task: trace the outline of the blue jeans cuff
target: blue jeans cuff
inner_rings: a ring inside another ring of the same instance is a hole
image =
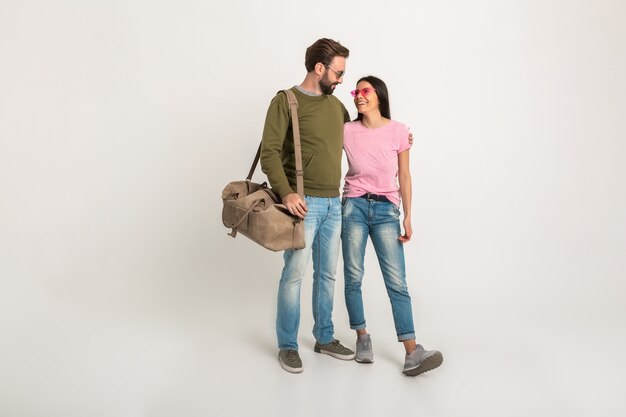
[[[401,342],[408,340],[416,339],[414,331],[413,333],[408,333],[400,335],[398,335],[398,341]]]

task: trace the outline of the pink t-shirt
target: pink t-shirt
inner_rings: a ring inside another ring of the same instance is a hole
[[[345,178],[343,197],[358,197],[369,192],[387,197],[396,205],[400,205],[400,194],[397,180],[398,168],[398,154],[410,148],[408,139],[409,131],[406,126],[398,122],[392,120],[386,125],[379,128],[367,128],[358,121],[349,122],[344,124],[343,147],[347,156],[349,168]]]

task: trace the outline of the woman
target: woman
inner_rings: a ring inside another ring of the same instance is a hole
[[[403,244],[409,242],[412,234],[411,219],[411,179],[409,167],[409,133],[406,126],[391,119],[387,87],[383,81],[373,76],[360,78],[352,95],[359,114],[355,121],[344,124],[344,149],[348,159],[349,168],[345,178],[342,214],[342,243],[345,283],[345,298],[351,326],[357,333],[356,362],[373,363],[373,354],[371,338],[367,331],[362,298],[361,286],[364,273],[364,259],[368,236],[370,236],[377,256],[391,304],[398,341],[403,342],[406,352],[403,374],[415,376],[438,367],[444,359],[439,351],[428,351],[416,343],[413,323],[411,302],[406,283]],[[404,234],[402,234],[399,221],[401,200],[404,212]]]

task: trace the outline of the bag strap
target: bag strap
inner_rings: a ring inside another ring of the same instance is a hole
[[[297,99],[291,90],[283,90],[287,96],[292,116],[292,127],[295,153],[296,175],[296,182],[297,192],[302,199],[304,199],[303,184],[303,171],[301,151],[300,131],[299,127],[298,108],[298,104]]]
[[[289,106],[291,114],[295,155],[296,173],[296,182],[297,192],[301,198],[304,198],[303,185],[303,174],[301,150],[300,132],[299,128],[298,109],[298,103],[294,93],[290,90],[282,90],[287,96]],[[260,158],[262,142],[259,145],[257,152],[247,177],[246,176],[246,181],[251,181],[254,172]]]

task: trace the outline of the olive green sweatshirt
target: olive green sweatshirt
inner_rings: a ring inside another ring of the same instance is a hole
[[[293,87],[292,89],[298,101],[298,107],[304,178],[304,195],[323,197],[338,197],[340,193],[343,123],[349,121],[349,114],[341,102],[335,97],[331,95],[310,96]],[[296,192],[295,158],[294,153],[293,134],[287,97],[280,91],[272,100],[268,109],[264,127],[260,162],[263,172],[267,175],[270,185],[282,198],[290,193]]]

